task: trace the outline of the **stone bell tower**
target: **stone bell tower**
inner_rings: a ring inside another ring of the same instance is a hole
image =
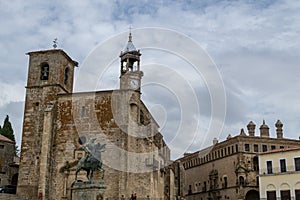
[[[124,50],[120,54],[121,63],[120,70],[120,89],[128,89],[140,92],[141,84],[141,79],[143,75],[143,73],[140,69],[140,58],[141,54],[139,50],[136,50],[135,46],[133,45],[131,31],[129,34],[129,39],[127,44]]]
[[[63,50],[57,49],[50,50],[46,50],[31,52],[28,53],[29,57],[28,78],[27,80],[25,106],[24,111],[22,141],[19,175],[17,194],[24,199],[47,198],[50,172],[52,163],[51,156],[53,146],[52,142],[57,124],[56,117],[56,106],[59,94],[72,93],[73,85],[74,67],[78,65],[78,62],[72,60]]]

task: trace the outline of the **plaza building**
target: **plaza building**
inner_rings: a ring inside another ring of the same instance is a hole
[[[106,144],[105,149],[102,155],[105,188],[104,199],[110,200],[123,198],[128,199],[132,193],[137,193],[138,198],[162,199],[171,198],[170,194],[166,194],[165,185],[166,173],[165,166],[169,165],[170,159],[170,151],[159,131],[159,126],[141,99],[141,85],[143,73],[141,69],[140,61],[141,53],[134,47],[130,33],[128,42],[124,50],[120,54],[120,88],[115,90],[82,92],[73,93],[73,86],[74,72],[78,64],[66,52],[60,49],[41,50],[28,53],[29,57],[28,77],[26,91],[19,179],[17,191],[17,195],[25,199],[50,199],[54,200],[63,199],[72,199],[72,188],[74,184],[76,167],[79,159],[85,156],[85,152],[80,149],[81,145],[94,137],[98,143]],[[79,181],[86,181],[85,171],[80,171],[78,177]],[[102,178],[101,172],[96,172],[95,180]]]
[[[6,137],[2,135],[0,135],[0,185],[17,185],[18,177],[19,163],[19,159],[15,154],[15,142]]]
[[[300,147],[296,147],[292,148],[277,149],[258,154],[260,168],[259,173],[259,181],[260,199],[264,200],[275,200],[279,199],[284,200],[289,200],[293,199],[296,200],[300,200]]]
[[[178,199],[197,200],[207,200],[230,199],[253,200],[260,199],[259,186],[260,184],[258,175],[261,167],[258,156],[262,152],[266,152],[270,150],[278,150],[300,146],[300,140],[283,138],[283,124],[278,120],[275,125],[277,138],[271,138],[269,134],[269,127],[264,121],[260,128],[260,136],[255,136],[255,129],[256,125],[252,121],[247,125],[248,133],[247,135],[242,128],[240,135],[234,136],[229,135],[226,140],[219,142],[216,138],[213,142],[213,145],[193,153],[189,153],[174,162],[175,174],[176,195]]]

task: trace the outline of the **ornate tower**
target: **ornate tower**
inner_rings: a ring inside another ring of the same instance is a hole
[[[120,56],[121,60],[120,73],[120,89],[129,89],[140,92],[141,83],[141,79],[143,75],[143,73],[140,69],[140,58],[141,54],[139,50],[136,50],[136,49],[132,42],[132,36],[130,31],[129,35],[129,39],[124,51],[121,51]]]
[[[24,112],[21,155],[18,185],[18,195],[23,197],[25,199],[30,199],[39,197],[47,198],[50,172],[52,163],[51,156],[53,146],[52,142],[57,124],[56,117],[56,106],[59,94],[72,93],[73,87],[73,81],[74,67],[78,65],[78,63],[72,60],[63,50],[57,49],[53,49],[51,50],[47,50],[32,52],[28,52],[29,58],[28,77],[26,89],[26,95]]]
[[[269,137],[269,129],[268,125],[265,124],[265,120],[263,120],[263,123],[260,127],[260,137]]]
[[[254,122],[252,121],[251,120],[247,126],[248,132],[250,137],[251,136],[255,136],[255,128],[256,126]]]
[[[278,121],[275,123],[276,130],[277,138],[283,138],[283,128],[282,130],[283,126],[283,125],[281,121],[280,120],[276,120]]]

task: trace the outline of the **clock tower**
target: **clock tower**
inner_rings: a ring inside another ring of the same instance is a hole
[[[129,35],[129,39],[124,51],[121,51],[120,56],[121,61],[120,72],[120,89],[125,90],[133,90],[139,92],[140,92],[141,84],[141,79],[143,75],[143,73],[140,69],[140,57],[141,55],[140,50],[136,50],[136,49],[132,42],[132,36],[130,31]]]

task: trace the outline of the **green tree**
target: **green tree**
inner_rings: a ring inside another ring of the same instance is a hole
[[[6,137],[15,142],[15,138],[13,129],[10,120],[9,122],[9,117],[7,114],[6,117],[4,121],[4,123],[1,129],[1,125],[0,127],[0,134]],[[15,155],[18,155],[18,147],[19,146],[15,145]]]
[[[14,132],[10,121],[9,122],[9,117],[7,114],[6,117],[4,121],[4,123],[1,129],[0,130],[0,134],[6,137],[15,142]]]

